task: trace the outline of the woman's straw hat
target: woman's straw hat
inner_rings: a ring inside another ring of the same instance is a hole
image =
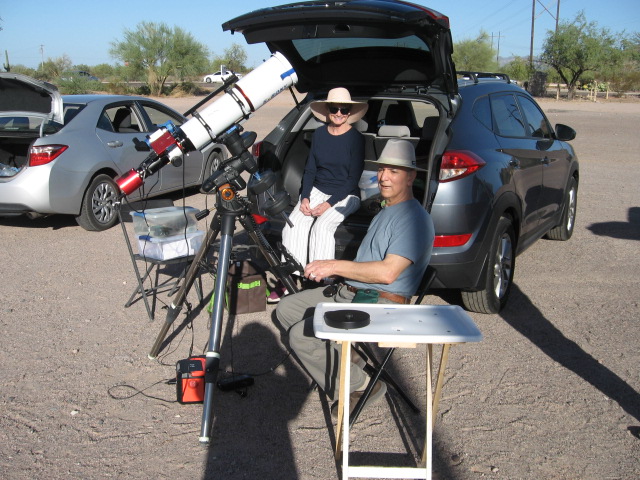
[[[328,122],[329,111],[327,107],[331,104],[342,105],[351,105],[351,111],[347,121],[347,123],[352,124],[361,119],[365,114],[368,108],[368,104],[364,102],[357,102],[352,100],[349,91],[345,88],[340,87],[329,90],[326,100],[312,102],[310,108],[315,117],[321,121]]]

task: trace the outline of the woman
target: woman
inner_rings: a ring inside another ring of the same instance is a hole
[[[348,90],[344,88],[335,88],[329,91],[327,100],[311,102],[310,108],[314,116],[327,124],[317,128],[313,135],[311,148],[303,176],[300,198],[290,217],[293,227],[285,226],[282,233],[283,244],[302,266],[314,260],[335,259],[335,231],[348,215],[358,210],[360,203],[358,183],[364,167],[364,136],[351,126],[364,116],[368,108],[368,103],[353,101]],[[285,290],[278,284],[269,297],[269,303],[276,303]]]

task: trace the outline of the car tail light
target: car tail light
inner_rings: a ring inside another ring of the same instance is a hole
[[[252,155],[257,158],[260,156],[262,145],[263,142],[255,142],[252,148]]]
[[[29,160],[28,162],[29,166],[35,166],[47,164],[54,160],[69,147],[65,145],[47,145],[43,146],[32,146],[29,153]]]
[[[456,247],[461,246],[467,243],[471,237],[471,233],[467,234],[453,235],[436,235],[434,241],[434,247]]]
[[[439,176],[439,182],[444,183],[463,178],[478,170],[484,166],[485,162],[475,154],[469,151],[447,151],[443,153]]]

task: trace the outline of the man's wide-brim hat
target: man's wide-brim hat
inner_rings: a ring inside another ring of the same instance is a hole
[[[353,101],[349,92],[346,88],[339,87],[330,90],[326,100],[311,102],[310,109],[316,118],[323,122],[329,122],[329,113],[328,106],[332,104],[341,105],[348,105],[351,107],[351,111],[346,123],[352,124],[361,119],[365,114],[368,108],[368,103]]]
[[[374,171],[383,166],[399,167],[421,171],[427,171],[422,168],[418,168],[416,162],[415,149],[412,143],[406,140],[395,138],[388,140],[380,156],[377,161],[369,160],[365,161],[365,169]]]

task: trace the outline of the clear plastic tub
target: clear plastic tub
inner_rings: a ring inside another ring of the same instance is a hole
[[[197,221],[195,217],[198,210],[192,207],[164,207],[160,208],[150,209],[140,212],[132,212],[135,235],[148,235],[152,237],[169,237],[181,234],[197,232]]]
[[[147,235],[138,236],[139,250],[139,254],[145,257],[160,260],[166,260],[193,255],[197,252],[201,245],[204,238],[205,232],[201,231],[196,231],[190,233],[177,235],[166,237],[155,237]]]

